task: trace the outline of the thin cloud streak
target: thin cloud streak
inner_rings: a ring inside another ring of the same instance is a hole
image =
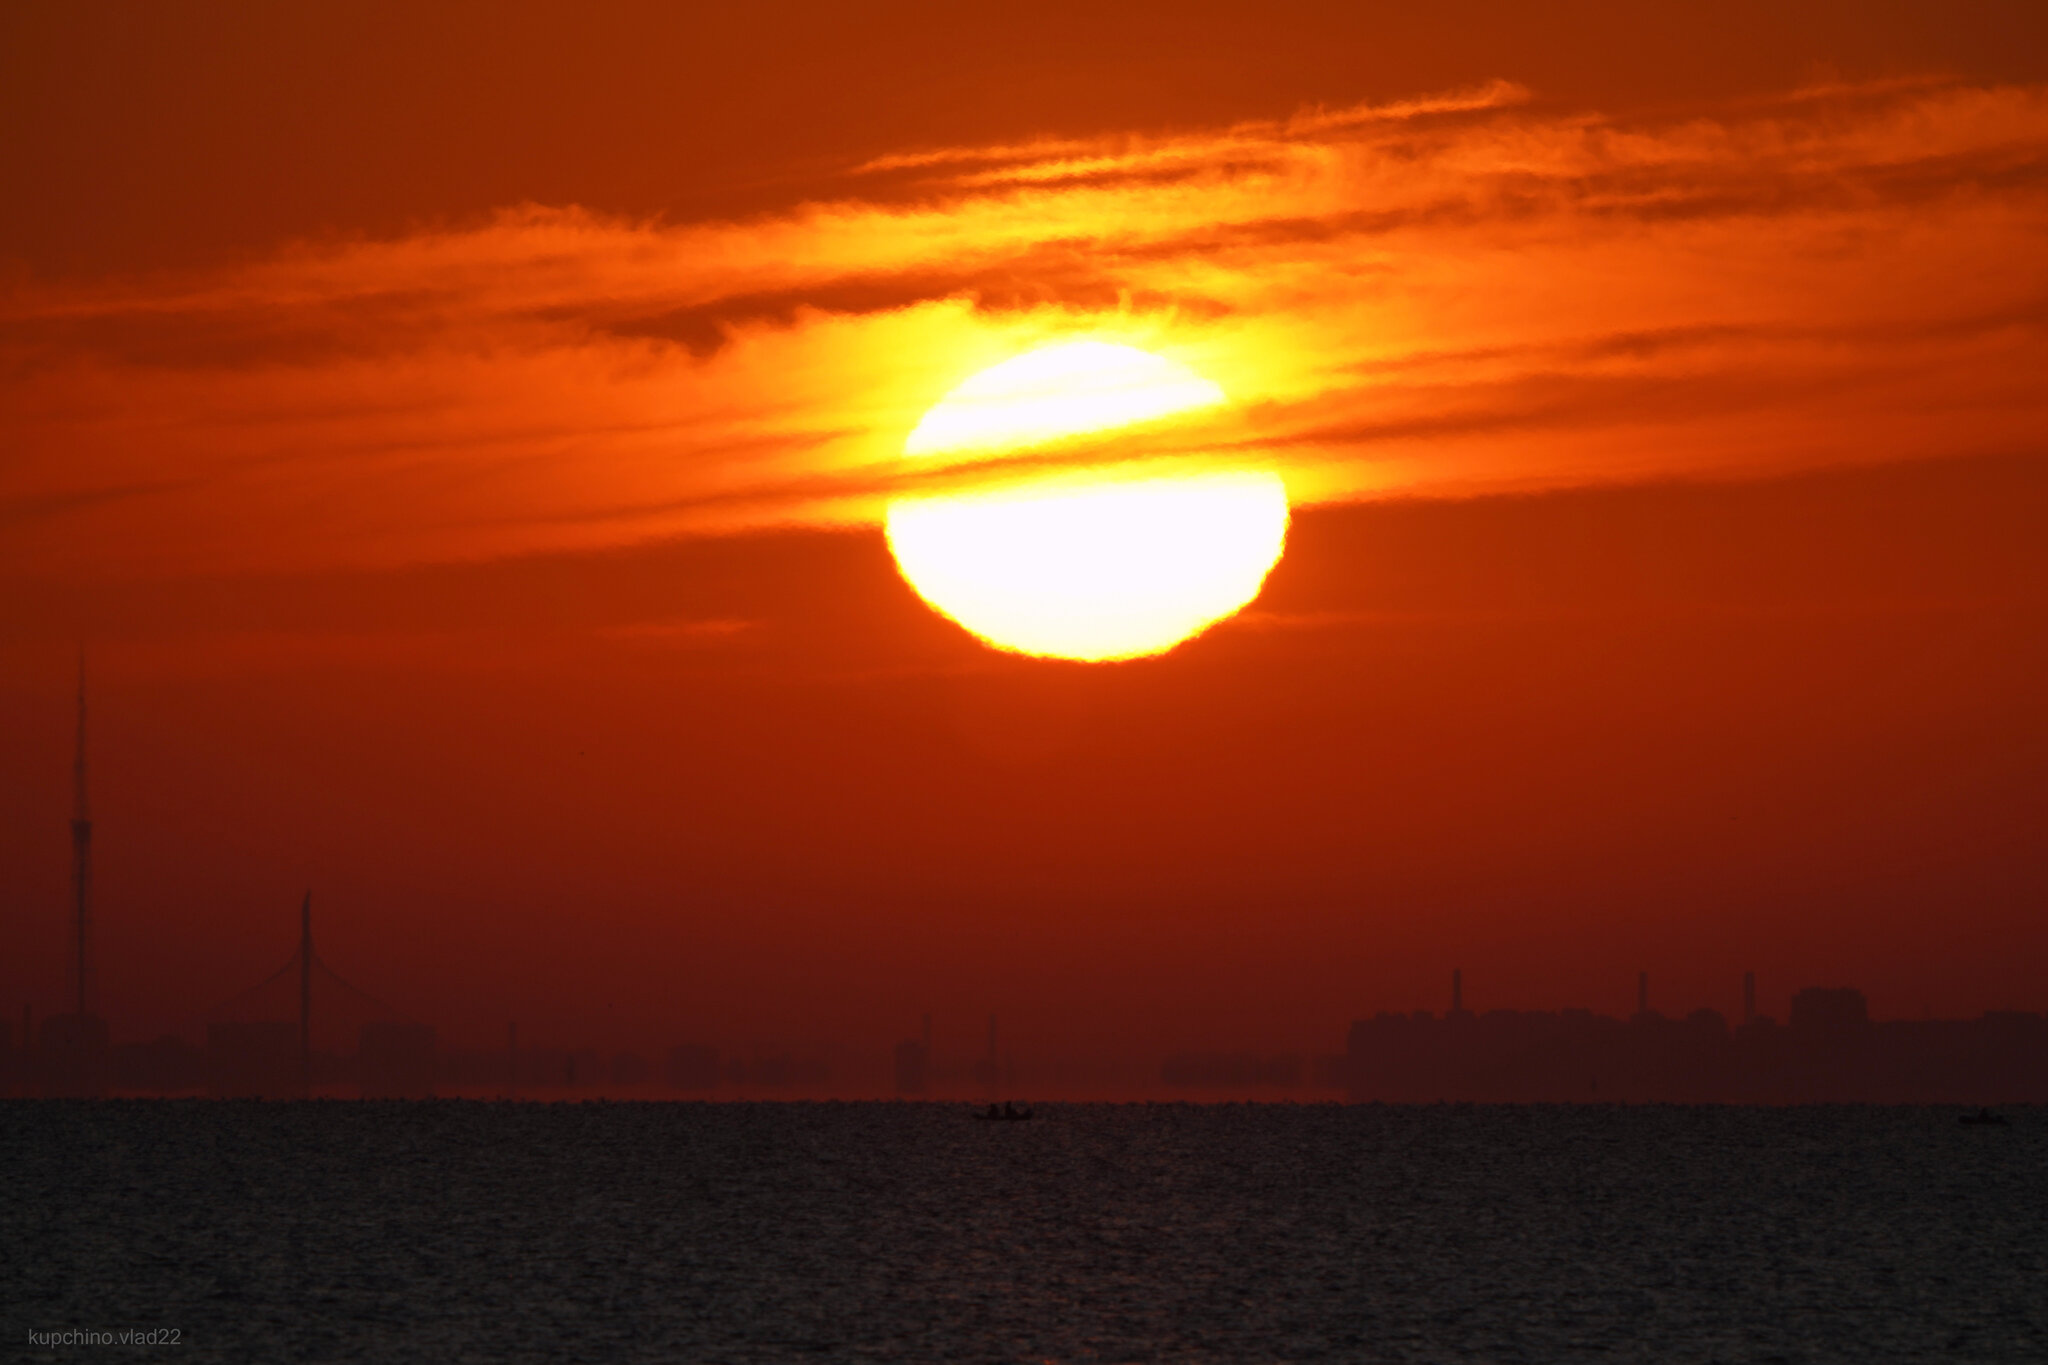
[[[1923,81],[1820,89],[1652,122],[1544,114],[1507,85],[1185,135],[919,151],[850,168],[801,210],[741,223],[659,224],[529,204],[466,229],[281,250],[269,260],[204,275],[14,287],[0,302],[0,508],[13,508],[0,574],[274,571],[489,558],[768,526],[871,525],[895,494],[1106,457],[1090,444],[976,470],[912,465],[900,444],[923,410],[966,375],[1037,343],[1087,333],[1161,350],[1215,379],[1238,401],[1232,426],[1106,454],[1113,459],[1270,465],[1307,503],[1682,477],[1771,474],[1830,464],[2040,450],[2048,421],[2048,87],[1971,88]]]

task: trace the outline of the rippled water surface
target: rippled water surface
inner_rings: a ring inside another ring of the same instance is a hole
[[[2013,1109],[2009,1128],[1962,1128],[1949,1108],[1041,1106],[1033,1123],[978,1124],[958,1105],[0,1102],[0,1302],[16,1350],[31,1331],[177,1328],[179,1360],[902,1361],[1360,1360],[1607,1361],[2048,1360],[2048,1111]],[[51,1352],[71,1359],[142,1351],[79,1347]]]

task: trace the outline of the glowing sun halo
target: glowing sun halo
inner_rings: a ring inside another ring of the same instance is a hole
[[[1175,475],[1067,474],[982,490],[897,499],[887,511],[887,536],[902,574],[929,604],[998,648],[1034,655],[1100,661],[1159,654],[1238,610],[1255,596],[1283,547],[1289,510],[1281,479],[1262,470]],[[906,439],[906,455],[1012,452],[1063,438],[1106,432],[1226,402],[1222,389],[1177,363],[1129,346],[1083,341],[1038,349],[974,375],[934,406]]]

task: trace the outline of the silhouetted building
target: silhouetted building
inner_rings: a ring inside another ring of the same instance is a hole
[[[928,1047],[920,1040],[912,1039],[898,1043],[894,1050],[894,1068],[895,1092],[899,1095],[922,1095],[930,1088]]]
[[[435,1095],[437,1033],[432,1026],[413,1022],[381,1021],[364,1024],[360,1031],[358,1058],[360,1093],[363,1098],[424,1099]]]
[[[112,1048],[113,1088],[125,1091],[158,1094],[172,1094],[205,1090],[207,1083],[206,1053],[174,1034],[165,1034],[150,1042],[122,1044]]]
[[[61,1014],[47,1017],[42,1024],[39,1052],[41,1093],[53,1097],[88,1098],[105,1095],[110,1077],[111,1063],[106,1022],[95,1015]]]
[[[306,1095],[306,1069],[298,1023],[284,1021],[210,1022],[207,1031],[208,1091],[217,1098],[297,1098]]]
[[[689,1090],[712,1090],[720,1084],[721,1076],[720,1058],[716,1049],[705,1046],[685,1044],[672,1048],[668,1053],[665,1070],[667,1083],[676,1089]]]
[[[1866,999],[1861,991],[1851,988],[1824,988],[1811,987],[1800,990],[1792,999],[1789,1027],[1804,1037],[1851,1037],[1861,1035],[1870,1025]]]
[[[1345,1059],[1347,1090],[1352,1099],[1415,1102],[1446,1100],[1516,1101],[1605,1100],[1696,1102],[1934,1101],[1985,1103],[2048,1100],[2048,1019],[2036,1014],[1990,1013],[1975,1021],[1904,1021],[1871,1023],[1862,993],[1848,989],[1808,989],[1795,996],[1792,1026],[1782,1029],[1753,1011],[1753,986],[1745,998],[1746,1025],[1732,1032],[1719,1012],[1702,1009],[1676,1021],[1647,1010],[1646,979],[1638,977],[1638,1014],[1626,1022],[1583,1011],[1494,1011],[1461,1019],[1386,1013],[1352,1024]]]
[[[610,1081],[617,1086],[633,1087],[646,1084],[650,1076],[650,1068],[645,1059],[636,1053],[620,1052],[613,1055],[610,1064]]]
[[[18,1095],[30,1095],[36,1092],[40,1080],[35,1073],[35,1039],[32,1007],[24,1003],[19,1035],[10,1056],[8,1068],[0,1083],[4,1083],[7,1093]]]
[[[566,1054],[564,1060],[564,1071],[558,1083],[573,1087],[587,1087],[601,1084],[605,1079],[605,1072],[601,1055],[593,1048],[579,1048]]]

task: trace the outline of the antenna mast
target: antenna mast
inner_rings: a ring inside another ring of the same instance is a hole
[[[73,853],[72,873],[74,905],[76,1012],[82,1022],[88,1011],[90,854],[92,825],[88,800],[87,777],[87,710],[85,656],[82,645],[79,652],[78,673],[76,746],[74,764],[74,809],[71,825]]]
[[[302,1081],[310,1096],[310,1016],[312,973],[314,955],[310,916],[310,889],[302,902],[302,936],[299,955],[300,961],[300,1040]]]

